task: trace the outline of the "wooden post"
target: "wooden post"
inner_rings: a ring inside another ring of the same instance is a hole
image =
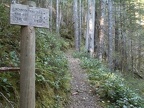
[[[21,56],[20,63],[21,61],[20,72],[20,108],[35,108],[35,32],[34,27],[26,26],[22,26],[21,29]],[[30,1],[26,3],[30,6],[34,6],[32,7],[36,6],[35,2]]]

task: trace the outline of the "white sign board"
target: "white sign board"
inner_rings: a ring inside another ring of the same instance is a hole
[[[16,4],[11,4],[10,15],[10,23],[12,24],[21,25],[25,25],[38,27],[42,27],[49,28],[49,10],[44,8],[30,7],[28,5]]]

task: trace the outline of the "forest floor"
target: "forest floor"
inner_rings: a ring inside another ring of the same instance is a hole
[[[80,60],[76,58],[73,58],[71,54],[73,53],[70,52],[66,54],[68,61],[68,63],[70,71],[72,77],[71,82],[71,91],[70,98],[68,104],[65,108],[103,108],[98,105],[98,99],[99,99],[93,92],[93,91],[88,82],[88,77],[84,69],[81,68],[80,64]]]

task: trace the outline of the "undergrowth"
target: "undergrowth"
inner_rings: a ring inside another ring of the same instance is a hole
[[[57,37],[58,36],[54,33],[48,31],[50,30],[46,29],[41,29],[37,28],[36,31],[36,108],[63,108],[64,105],[67,101],[67,94],[69,90],[70,87],[68,70],[67,61],[62,51],[67,49],[69,44],[68,43],[64,41],[64,39]],[[9,13],[9,9],[3,5],[1,3],[0,6],[0,57],[0,67],[19,67],[20,65],[20,59],[19,61],[20,55],[20,27],[16,26],[9,25],[9,21],[8,17]],[[19,95],[20,87],[19,89],[20,83],[20,73],[16,71],[12,72],[6,72],[8,71],[1,73],[0,74],[0,107],[10,107],[10,103],[15,108],[19,108],[19,99],[20,99]]]
[[[81,60],[81,64],[82,68],[86,69],[88,73],[89,77],[89,80],[93,88],[95,93],[99,95],[106,108],[144,108],[144,100],[139,94],[134,91],[128,86],[127,82],[120,73],[116,72],[112,72],[108,69],[100,62],[97,59],[91,58],[85,55],[87,53],[83,52],[85,53],[80,52],[82,53],[73,53],[74,57],[79,57]]]
[[[69,76],[68,71],[67,60],[62,51],[61,52],[61,47],[67,47],[67,43],[64,40],[57,38],[55,34],[53,33],[48,32],[45,30],[38,29],[37,32],[38,33],[37,40],[37,55],[36,68],[37,66],[36,77],[37,78],[36,82],[38,86],[37,89],[37,99],[39,99],[42,101],[38,101],[37,108],[49,107],[48,106],[51,108],[62,108],[67,99],[67,94],[70,88],[69,81]],[[41,88],[41,84],[43,84],[43,89]],[[45,88],[46,86],[46,90],[42,90]],[[41,95],[42,94],[44,95]]]

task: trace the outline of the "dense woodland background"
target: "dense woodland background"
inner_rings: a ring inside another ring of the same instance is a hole
[[[32,0],[37,3],[37,7],[48,8],[50,16],[49,18],[50,28],[48,29],[36,28],[36,108],[53,108],[63,108],[67,101],[69,90],[70,92],[70,83],[69,85],[70,76],[68,71],[67,60],[63,53],[74,47],[76,52],[72,55],[76,57],[80,57],[82,61],[82,67],[87,69],[89,74],[89,79],[92,85],[97,89],[99,89],[99,94],[103,100],[105,97],[105,103],[111,106],[110,108],[144,108],[143,98],[144,100],[144,34],[144,0]],[[19,86],[20,44],[20,26],[12,25],[9,24],[9,20],[10,0],[0,0],[0,73],[0,106],[13,106],[15,108],[19,107]],[[12,2],[23,3],[24,0],[12,0]],[[12,70],[7,71],[9,66]]]

